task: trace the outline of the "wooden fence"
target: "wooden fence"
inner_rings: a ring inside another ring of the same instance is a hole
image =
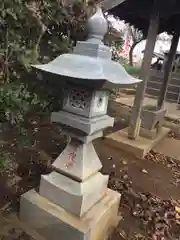
[[[157,97],[158,96],[160,92],[160,88],[163,81],[163,72],[154,70],[151,70],[151,74],[147,84],[146,93],[147,94],[153,97]],[[168,85],[168,89],[167,93],[166,98],[167,101],[179,103],[180,89],[180,73],[172,73],[171,79]]]

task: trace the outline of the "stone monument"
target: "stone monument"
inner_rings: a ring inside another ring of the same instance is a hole
[[[141,121],[140,136],[145,137],[152,140],[156,139],[158,135],[162,130],[165,115],[167,111],[166,108],[162,107],[164,108],[159,109],[155,106],[150,105],[147,105],[143,106],[141,114]]]
[[[108,177],[100,173],[102,166],[91,141],[102,136],[103,129],[112,126],[115,120],[107,115],[108,97],[110,89],[114,87],[125,87],[129,85],[136,84],[140,81],[129,76],[121,65],[111,60],[111,52],[110,48],[104,45],[102,41],[108,29],[108,25],[106,20],[103,15],[102,10],[98,8],[96,14],[91,17],[88,21],[87,26],[89,34],[87,41],[82,42],[78,42],[76,46],[71,54],[63,54],[48,64],[35,66],[34,67],[43,71],[58,75],[60,80],[65,81],[64,98],[63,105],[61,111],[52,113],[51,118],[52,122],[58,123],[62,125],[64,130],[71,139],[64,150],[54,162],[52,167],[57,170],[47,175],[42,175],[40,183],[39,192],[32,190],[26,193],[21,197],[20,204],[20,219],[30,226],[47,239],[78,240],[102,240],[107,238],[112,230],[118,223],[118,211],[120,200],[120,194],[107,188],[108,181]]]

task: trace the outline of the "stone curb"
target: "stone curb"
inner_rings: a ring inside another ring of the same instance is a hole
[[[168,121],[175,121],[179,120],[180,122],[180,117],[179,117],[175,115],[169,115],[165,116],[165,119]]]
[[[175,121],[179,120],[180,122],[180,117],[179,116],[173,115],[169,114],[171,115],[167,115],[165,116],[165,120],[170,121]],[[129,108],[131,108],[133,107],[129,104],[130,105],[123,103],[118,102],[123,106],[125,106]]]

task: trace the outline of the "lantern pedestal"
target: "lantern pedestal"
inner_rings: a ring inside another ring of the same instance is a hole
[[[118,148],[131,154],[138,158],[144,158],[147,153],[152,149],[162,140],[167,136],[170,131],[170,129],[168,128],[162,127],[158,134],[154,139],[152,139],[145,137],[139,136],[136,140],[132,140],[128,138],[128,128],[118,131],[107,136],[106,135],[105,143],[107,143],[112,146]]]
[[[117,226],[119,222],[118,211],[120,199],[120,194],[109,189],[103,199],[93,206],[85,215],[80,218],[66,211],[61,207],[53,203],[32,190],[22,195],[20,203],[21,207],[20,215],[20,219],[25,223],[30,226],[46,239],[57,240],[71,240],[69,239],[77,240],[98,240],[107,239],[111,233],[113,229]]]
[[[109,176],[101,174],[100,172],[102,165],[91,141],[92,137],[86,138],[91,135],[84,137],[84,141],[78,139],[77,133],[73,133],[75,137],[69,142],[64,150],[54,162],[53,167],[57,170],[43,176],[42,174],[38,194],[36,191],[32,190],[22,196],[20,202],[20,219],[47,239],[58,240],[60,239],[65,240],[98,240],[107,239],[112,230],[117,226],[119,221],[118,212],[121,195],[107,188]],[[71,127],[69,130],[71,136],[71,130],[70,132]]]
[[[142,82],[130,76],[120,64],[111,60],[111,49],[103,44],[104,37],[108,30],[108,23],[99,7],[96,13],[89,19],[87,24],[88,36],[87,40],[83,42],[78,42],[72,53],[63,54],[47,64],[33,66],[44,72],[48,72],[54,75],[58,75],[63,84],[63,102],[61,107],[57,112],[53,112],[51,116],[51,121],[60,124],[71,140],[64,150],[54,162],[53,167],[54,172],[41,176],[39,192],[31,191],[23,195],[20,202],[20,219],[35,229],[48,240],[103,240],[108,238],[113,228],[117,226],[119,220],[118,213],[121,195],[107,188],[108,180],[108,176],[104,176],[100,172],[102,165],[93,147],[92,140],[102,136],[103,129],[113,126],[114,119],[107,115],[108,100],[110,91],[115,87],[125,87]]]

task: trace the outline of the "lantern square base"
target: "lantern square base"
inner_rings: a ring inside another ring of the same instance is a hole
[[[61,174],[54,172],[50,173],[52,174],[46,175],[42,175],[41,178],[39,193],[41,196],[58,205],[62,207],[70,213],[79,217],[83,216],[92,206],[103,198],[107,191],[107,187],[108,181],[109,176],[105,176],[98,172],[94,174],[85,181],[83,182],[78,182],[67,177]]]
[[[162,127],[160,131],[158,133],[155,139],[150,139],[143,137],[139,136],[136,140],[132,140],[128,138],[128,128],[118,131],[107,136],[106,137],[105,142],[110,145],[114,147],[118,148],[131,154],[138,158],[144,158],[147,153],[153,148],[162,140],[167,136],[170,131],[170,129],[168,128]]]
[[[107,239],[113,230],[118,224],[120,219],[118,215],[118,211],[120,202],[120,194],[109,189],[108,190],[106,196],[102,200],[96,204],[81,218],[72,215],[59,206],[51,202],[39,195],[36,191],[32,190],[22,195],[20,203],[20,220],[22,221],[46,239],[59,240],[98,240]]]

